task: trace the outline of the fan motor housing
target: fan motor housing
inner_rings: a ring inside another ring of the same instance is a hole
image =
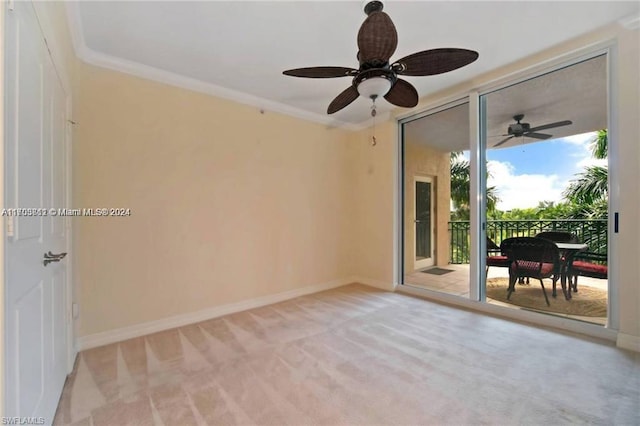
[[[511,135],[518,135],[527,132],[530,128],[530,124],[528,123],[519,123],[515,124],[511,124],[508,129],[508,134]]]

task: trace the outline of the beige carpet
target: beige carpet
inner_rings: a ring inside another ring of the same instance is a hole
[[[359,285],[353,285],[86,351],[80,353],[73,373],[67,381],[54,424],[95,426],[150,425],[174,426],[239,424],[290,425],[377,425],[640,424],[640,356],[605,343],[498,319],[399,294],[384,292]]]
[[[539,280],[531,279],[528,285],[516,284],[516,290],[507,301],[508,278],[491,278],[487,280],[486,295],[492,299],[519,306],[543,311],[588,317],[607,317],[607,291],[600,289],[582,285],[578,285],[578,293],[572,293],[572,300],[565,300],[559,281],[557,285],[557,298],[552,298],[552,283],[549,279],[543,280],[550,303],[550,307],[546,304]]]

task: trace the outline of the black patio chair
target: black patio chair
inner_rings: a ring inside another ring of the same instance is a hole
[[[508,268],[510,264],[508,257],[502,252],[500,248],[488,235],[486,238],[487,255],[486,260],[486,274],[488,274],[489,267],[503,267]]]
[[[487,236],[486,248],[487,248],[486,266],[485,277],[488,276],[489,267],[502,267],[507,268],[511,265],[507,255],[501,251],[501,249],[492,239]],[[525,278],[519,278],[518,283],[523,285],[525,282]],[[529,278],[526,278],[526,285],[529,284]]]
[[[564,231],[543,231],[534,236],[537,238],[544,238],[552,241],[556,243],[569,243],[576,244],[580,242],[579,238],[574,234],[570,232]],[[577,283],[572,286],[572,282],[577,282],[577,276],[574,277],[567,268],[566,272],[570,287],[574,288],[574,292],[577,292]],[[561,261],[562,264],[567,261],[566,254],[560,251]],[[553,296],[556,297],[556,290],[554,285],[553,292]],[[572,259],[567,259],[570,261]]]
[[[561,268],[559,252],[558,248],[554,242],[543,238],[527,237],[515,237],[503,240],[500,246],[503,253],[507,255],[510,261],[509,274],[509,284],[507,300],[509,300],[511,295],[515,290],[516,279],[528,277],[540,280],[540,282],[547,306],[551,306],[542,280],[551,277],[554,288],[560,276]],[[566,297],[566,291],[563,286],[563,292]]]
[[[577,252],[573,258],[567,269],[568,270],[567,275],[570,277],[569,282],[570,289],[572,288],[574,292],[577,292],[578,277],[583,276],[602,279],[608,279],[607,255],[590,252]]]
[[[579,243],[578,237],[574,234],[570,232],[560,231],[545,231],[539,233],[534,236],[537,238],[542,238],[550,240],[557,243]]]

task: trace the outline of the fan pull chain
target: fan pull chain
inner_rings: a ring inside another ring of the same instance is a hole
[[[376,109],[375,98],[372,99],[373,103],[371,107],[371,114],[373,122],[372,131],[371,145],[375,147],[377,143],[375,135],[375,128],[376,120],[375,118],[377,113]]]

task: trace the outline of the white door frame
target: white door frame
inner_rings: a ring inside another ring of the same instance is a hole
[[[6,225],[4,219],[0,221],[1,225],[0,234],[0,283],[2,283],[2,288],[0,288],[0,330],[2,330],[3,336],[0,340],[0,413],[5,414],[5,386],[6,370],[5,366],[6,358],[5,354],[6,348],[4,340],[4,336],[6,336],[5,309],[5,296],[6,290],[5,269],[6,258],[5,257]],[[0,152],[0,208],[6,208],[4,191],[5,179],[5,169],[4,165],[5,157],[5,117],[4,110],[5,88],[5,80],[4,75],[5,63],[5,59],[4,55],[6,42],[5,19],[6,8],[4,4],[0,8],[0,29],[0,47],[0,88],[0,139],[1,143]]]
[[[72,372],[77,353],[75,342],[73,306],[74,305],[73,278],[73,261],[74,257],[73,244],[73,237],[72,233],[73,229],[71,221],[72,217],[66,217],[64,224],[67,237],[66,243],[67,261],[67,268],[65,288],[66,317],[67,355],[67,374]],[[66,196],[67,208],[73,206],[72,193],[72,136],[73,132],[72,107],[72,100],[70,94],[66,93],[67,106],[66,111],[66,130],[65,134],[66,156],[65,160]]]
[[[415,175],[413,181],[413,214],[414,222],[413,227],[414,239],[413,250],[414,268],[415,270],[429,267],[435,265],[434,252],[434,210],[435,212],[434,203],[434,178],[430,176]],[[417,195],[416,188],[418,182],[428,183],[431,185],[430,196],[430,222],[429,226],[430,242],[430,255],[428,258],[417,260],[417,251],[416,212],[417,207],[416,198]]]

